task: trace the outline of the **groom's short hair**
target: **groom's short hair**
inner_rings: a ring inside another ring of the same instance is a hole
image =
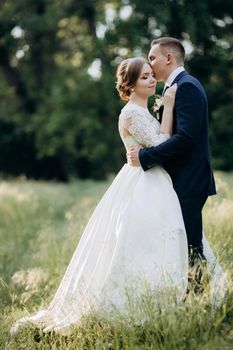
[[[161,37],[163,38],[155,39],[151,42],[151,47],[154,45],[158,44],[160,46],[161,52],[165,55],[170,51],[173,53],[176,59],[177,63],[179,63],[180,64],[184,62],[185,56],[185,50],[180,40],[170,37]]]

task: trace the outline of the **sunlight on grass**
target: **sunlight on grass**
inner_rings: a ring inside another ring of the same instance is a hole
[[[134,318],[135,312],[124,314],[116,313],[112,319],[105,318],[97,313],[90,314],[69,338],[51,334],[43,335],[29,327],[21,331],[17,337],[10,338],[9,329],[13,322],[19,318],[31,314],[49,303],[57,288],[89,218],[97,203],[110,182],[75,181],[67,185],[52,183],[28,181],[10,181],[0,183],[0,300],[1,306],[0,325],[0,348],[10,350],[29,349],[100,349],[124,349],[193,350],[205,350],[230,349],[233,341],[233,292],[231,288],[223,304],[216,309],[210,305],[208,290],[200,296],[190,295],[186,302],[178,304],[174,307],[174,301],[166,304],[166,308],[162,307],[154,297],[149,294],[140,302],[132,304],[135,311],[144,309],[144,321],[138,323]],[[232,280],[233,272],[233,174],[216,173],[218,196],[210,197],[204,211],[204,219],[205,233],[216,256]]]

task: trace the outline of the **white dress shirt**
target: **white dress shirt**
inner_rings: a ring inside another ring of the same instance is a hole
[[[178,67],[171,73],[167,79],[166,83],[164,84],[167,85],[169,87],[170,87],[172,83],[179,74],[185,70],[183,66],[179,66],[181,67]]]
[[[174,70],[173,71],[168,77],[166,82],[164,86],[163,93],[164,95],[165,89],[166,89],[171,86],[172,83],[175,79],[181,72],[185,71],[184,67],[183,66],[179,66],[181,67],[178,67]]]

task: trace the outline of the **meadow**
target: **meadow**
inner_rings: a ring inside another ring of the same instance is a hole
[[[223,350],[232,349],[233,335],[233,291],[230,287],[225,299],[217,309],[213,309],[208,298],[204,293],[200,296],[191,295],[185,303],[174,308],[169,308],[164,312],[158,312],[154,303],[148,300],[146,322],[140,325],[132,319],[122,317],[112,321],[103,320],[96,315],[90,315],[80,327],[69,337],[52,334],[47,335],[37,334],[31,326],[23,330],[15,337],[10,337],[9,330],[12,323],[21,317],[32,314],[40,308],[47,305],[57,288],[90,215],[111,181],[100,182],[75,180],[68,184],[29,181],[22,177],[17,179],[0,182],[0,349],[13,350],[55,349],[112,350],[124,349],[135,350],[179,350]],[[233,277],[233,173],[216,172],[218,196],[209,198],[204,211],[204,221],[205,233],[216,256],[229,277],[230,282]]]

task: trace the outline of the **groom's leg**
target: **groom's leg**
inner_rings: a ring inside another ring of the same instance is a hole
[[[187,237],[189,249],[189,254],[191,251],[197,251],[202,257],[203,253],[202,234],[203,229],[202,220],[202,209],[208,197],[202,197],[200,198],[196,198],[180,199],[180,201],[184,222],[186,230]]]
[[[204,289],[208,282],[208,275],[207,268],[206,259],[203,253],[202,233],[203,229],[202,224],[202,209],[205,203],[207,198],[194,198],[186,200],[180,200],[187,236],[189,251],[189,272],[187,293],[193,290],[196,293],[200,293],[204,291]]]

